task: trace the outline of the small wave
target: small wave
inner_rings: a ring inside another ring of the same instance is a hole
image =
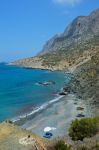
[[[39,107],[35,108],[35,110],[34,110],[29,113],[16,117],[11,120],[14,122],[14,123],[20,121],[22,119],[26,118],[39,112],[45,109],[50,105],[58,101],[65,96],[59,96],[50,101],[46,103],[45,103]]]

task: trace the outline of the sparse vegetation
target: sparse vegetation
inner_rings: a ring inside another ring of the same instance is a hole
[[[69,145],[68,147],[67,143],[66,145],[64,141],[60,140],[61,141],[58,141],[54,147],[55,150],[70,150],[71,149]]]

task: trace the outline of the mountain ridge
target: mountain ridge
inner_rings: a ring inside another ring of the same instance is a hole
[[[62,42],[64,42],[65,39],[65,44],[63,43],[60,45],[65,45],[65,49],[66,48],[69,46],[72,46],[70,45],[74,43],[72,42],[77,43],[78,41],[76,40],[80,40],[79,38],[81,38],[81,40],[82,40],[86,39],[86,37],[85,37],[87,35],[87,39],[88,39],[90,35],[91,36],[93,37],[94,36],[92,35],[97,33],[95,32],[99,32],[99,28],[98,26],[96,30],[93,30],[92,26],[91,28],[92,24],[95,25],[94,27],[96,26],[95,21],[93,20],[97,19],[98,22],[99,24],[99,17],[98,17],[98,20],[97,17],[98,15],[99,16],[99,10],[99,9],[98,9],[94,11],[88,16],[79,16],[72,21],[66,28],[64,31],[64,32],[59,35],[58,34],[53,37],[49,40],[47,42],[44,46],[40,54],[42,55],[43,54],[47,52],[54,51],[57,49],[61,49],[63,47],[61,46],[59,47],[60,44],[59,39]],[[88,36],[89,30],[90,29],[91,34]],[[58,46],[57,44],[58,41],[59,43],[59,44]],[[88,33],[85,34],[85,31],[86,33],[87,31]],[[54,45],[57,45],[56,48]],[[84,35],[84,34],[86,35],[84,37]],[[92,33],[93,31],[93,34]]]
[[[11,63],[11,64],[31,68],[47,69],[54,70],[67,70],[72,68],[76,66],[80,63],[86,59],[92,56],[97,50],[99,46],[99,9],[98,9],[94,11],[88,16],[79,16],[72,21],[65,29],[63,33],[59,34],[57,34],[54,36],[49,40],[47,42],[44,46],[41,52],[35,57],[33,57],[16,61]]]

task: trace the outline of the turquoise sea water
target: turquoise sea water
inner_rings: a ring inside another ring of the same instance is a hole
[[[41,106],[57,97],[57,94],[64,85],[65,84],[69,81],[69,77],[67,76],[62,72],[57,72],[59,71],[53,72],[46,70],[26,69],[14,66],[9,66],[4,64],[0,64],[0,121],[2,121],[9,118],[9,119],[14,118],[17,116],[21,116],[34,110],[34,108],[40,107]],[[38,85],[37,83],[39,82],[50,81],[50,80],[55,81],[55,84],[54,84],[47,86]]]

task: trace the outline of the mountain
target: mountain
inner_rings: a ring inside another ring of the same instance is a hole
[[[99,34],[99,9],[96,9],[98,10],[92,12],[89,16],[80,16],[78,17],[69,25],[68,26],[62,34],[58,34],[56,35],[52,38],[44,45],[43,49],[40,54],[45,54],[43,53],[51,52],[63,49],[65,48],[66,49],[70,47],[72,47],[76,44],[81,43],[79,42],[84,42],[91,39],[92,38],[96,35]]]
[[[54,37],[47,41],[47,42],[44,46],[41,52],[35,57],[28,58],[16,61],[12,63],[12,64],[24,66],[24,67],[37,68],[45,69],[60,70],[66,69],[74,70],[75,66],[77,66],[84,61],[86,61],[90,59],[92,55],[96,52],[99,46],[99,9],[98,9],[94,11],[88,16],[79,16],[70,23],[66,28],[63,33],[59,34],[56,34]]]

